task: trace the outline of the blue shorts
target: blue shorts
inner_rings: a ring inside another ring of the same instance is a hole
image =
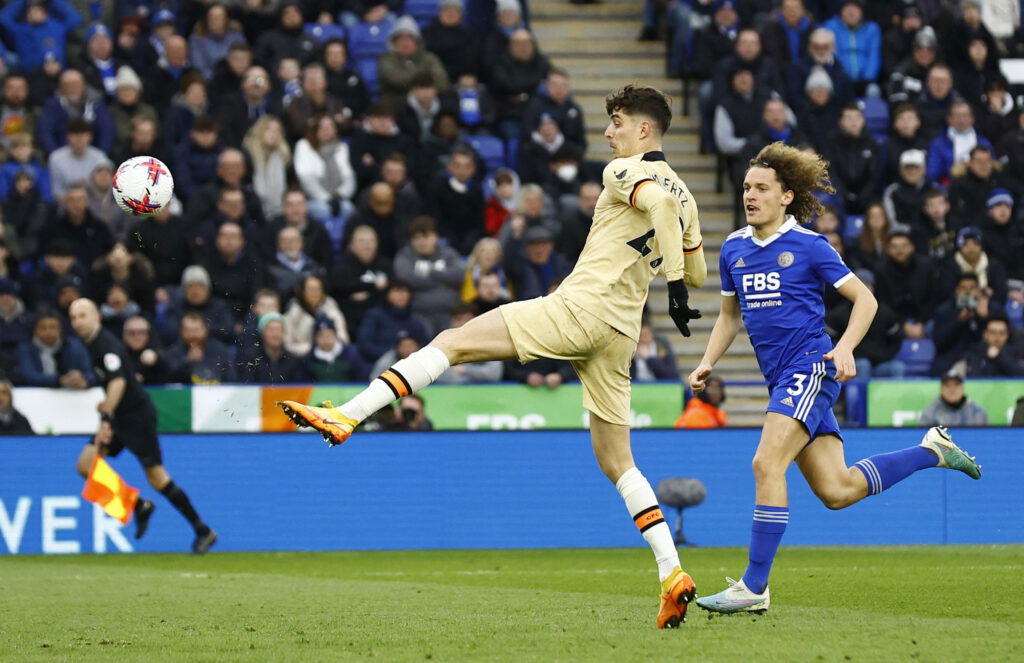
[[[835,367],[832,361],[820,361],[795,364],[782,371],[779,378],[769,386],[770,398],[767,411],[781,414],[794,418],[804,424],[812,441],[819,436],[831,434],[841,438],[841,431],[832,409],[841,391],[841,386],[835,379]]]

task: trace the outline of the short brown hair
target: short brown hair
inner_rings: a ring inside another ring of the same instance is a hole
[[[659,132],[662,136],[668,131],[672,117],[669,97],[655,88],[636,86],[631,84],[613,93],[606,98],[606,112],[610,115],[620,110],[632,115],[645,115],[653,119]]]
[[[413,219],[409,226],[409,233],[410,237],[423,234],[437,234],[437,225],[436,221],[433,217],[426,215],[422,215]]]
[[[817,154],[804,152],[780,142],[774,142],[763,148],[748,164],[749,168],[761,167],[773,169],[784,191],[793,190],[794,198],[787,208],[787,212],[795,217],[798,222],[807,222],[813,214],[822,214],[824,209],[821,203],[814,195],[815,190],[832,194],[836,191],[831,184],[828,168],[830,163]]]

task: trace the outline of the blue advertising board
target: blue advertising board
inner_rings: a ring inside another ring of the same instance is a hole
[[[614,547],[644,545],[612,484],[597,470],[586,431],[363,434],[331,450],[314,434],[165,435],[161,438],[167,468],[221,538],[215,550],[287,550]],[[976,482],[957,472],[926,470],[889,490],[842,511],[829,511],[812,495],[794,467],[790,477],[791,520],[783,545],[829,545],[1023,542],[1024,533],[1024,436],[1016,429],[968,429],[955,431],[956,439],[984,463],[984,478]],[[187,551],[192,531],[171,506],[148,485],[135,459],[127,451],[110,463],[158,506],[149,531],[142,541],[132,539],[133,525],[123,528],[80,497],[82,482],[73,468],[83,437],[0,438],[4,457],[0,478],[0,554]],[[635,430],[633,444],[637,463],[653,485],[665,477],[695,477],[707,484],[706,502],[686,511],[685,534],[701,546],[746,546],[754,491],[749,464],[760,432],[749,430],[699,431]],[[849,430],[845,442],[848,461],[917,443],[922,431],[903,429]]]

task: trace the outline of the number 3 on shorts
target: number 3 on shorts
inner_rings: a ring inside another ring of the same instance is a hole
[[[787,389],[788,393],[794,396],[797,396],[803,393],[804,387],[804,382],[807,378],[807,374],[794,373],[793,377],[795,381],[795,385]]]

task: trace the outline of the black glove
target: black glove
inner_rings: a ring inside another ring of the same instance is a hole
[[[702,317],[700,312],[688,306],[688,290],[683,280],[668,281],[669,305],[669,314],[673,321],[684,337],[689,337],[691,333],[688,326],[690,321],[698,319]]]

